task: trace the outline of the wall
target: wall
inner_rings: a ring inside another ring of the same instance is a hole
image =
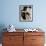
[[[2,23],[3,27],[5,25],[6,26],[10,24],[12,24],[17,28],[29,28],[30,27],[31,28],[36,27],[40,27],[44,29],[45,29],[46,27],[46,20],[45,22],[46,18],[46,7],[45,3],[46,5],[46,0],[0,0],[1,8],[0,21],[0,26]],[[33,21],[31,22],[20,22],[19,19],[19,5],[33,5]],[[45,31],[46,30],[44,30],[44,31]]]

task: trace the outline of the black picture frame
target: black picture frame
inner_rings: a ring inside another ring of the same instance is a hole
[[[19,5],[19,20],[22,22],[32,22],[33,20],[33,5]]]

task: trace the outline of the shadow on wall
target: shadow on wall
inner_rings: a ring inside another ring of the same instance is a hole
[[[0,43],[2,43],[2,40],[3,32],[7,31],[3,29],[6,28],[4,24],[0,24]]]

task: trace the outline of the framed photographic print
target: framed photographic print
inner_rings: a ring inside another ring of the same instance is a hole
[[[19,8],[19,20],[23,22],[31,22],[33,19],[33,13],[32,15],[33,10],[33,6],[31,5],[20,5]]]

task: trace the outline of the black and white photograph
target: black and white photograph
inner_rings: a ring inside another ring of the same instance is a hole
[[[32,5],[20,5],[19,8],[19,17],[20,21],[25,22],[31,22],[32,20]]]

